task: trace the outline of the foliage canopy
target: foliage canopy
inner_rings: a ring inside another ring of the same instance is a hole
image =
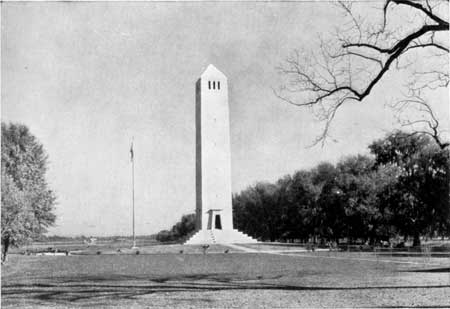
[[[48,158],[41,143],[32,135],[26,126],[12,123],[8,125],[2,122],[1,131],[2,135],[1,146],[1,190],[2,194],[1,201],[1,230],[2,258],[4,259],[10,245],[18,245],[30,239],[41,235],[47,231],[47,227],[51,226],[55,220],[54,208],[56,199],[54,192],[50,190],[45,178],[47,169]]]

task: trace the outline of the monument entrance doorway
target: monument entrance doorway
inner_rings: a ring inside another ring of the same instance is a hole
[[[221,220],[220,214],[216,214],[218,215],[215,215],[215,229],[222,229]]]
[[[207,229],[209,230],[213,229],[217,229],[221,230],[222,229],[222,225],[221,214],[222,209],[211,209],[207,211],[208,215],[208,220]]]

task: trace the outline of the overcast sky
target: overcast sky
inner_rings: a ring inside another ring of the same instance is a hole
[[[56,226],[50,229],[50,234],[71,235],[124,235],[131,233],[131,168],[129,150],[132,135],[135,141],[136,193],[136,234],[148,234],[169,228],[183,215],[195,211],[195,81],[211,62],[228,77],[231,125],[232,186],[235,193],[260,180],[273,181],[286,174],[302,168],[309,168],[323,160],[335,162],[348,154],[367,153],[367,144],[399,126],[392,113],[384,104],[398,93],[398,75],[390,74],[383,84],[375,88],[372,97],[364,102],[347,105],[340,110],[331,129],[332,138],[323,146],[309,147],[322,128],[309,111],[283,103],[273,95],[272,88],[280,85],[280,79],[276,68],[294,48],[307,48],[316,44],[318,35],[331,31],[342,19],[341,13],[329,2],[279,3],[218,3],[206,2],[112,3],[98,2],[76,3],[39,3],[2,3],[2,120],[24,123],[43,144],[49,156],[48,180],[58,197]],[[437,109],[441,120],[448,124],[448,93],[440,94]]]

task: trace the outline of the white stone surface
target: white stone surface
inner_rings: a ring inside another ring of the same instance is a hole
[[[212,230],[203,229],[196,232],[185,244],[189,245],[198,244],[220,244],[237,243],[235,244],[244,243],[256,243],[257,241],[251,237],[235,229],[227,230],[210,229]]]
[[[196,83],[196,225],[197,233],[185,244],[216,243],[235,243],[255,242],[257,241],[233,228],[232,215],[231,168],[230,141],[228,87],[228,82],[225,75],[212,65],[209,65]]]

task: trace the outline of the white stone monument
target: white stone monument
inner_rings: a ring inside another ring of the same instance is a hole
[[[196,83],[196,228],[196,232],[185,244],[236,243],[253,243],[257,241],[233,228],[231,179],[230,133],[229,122],[228,87],[226,76],[212,65],[209,65]]]

